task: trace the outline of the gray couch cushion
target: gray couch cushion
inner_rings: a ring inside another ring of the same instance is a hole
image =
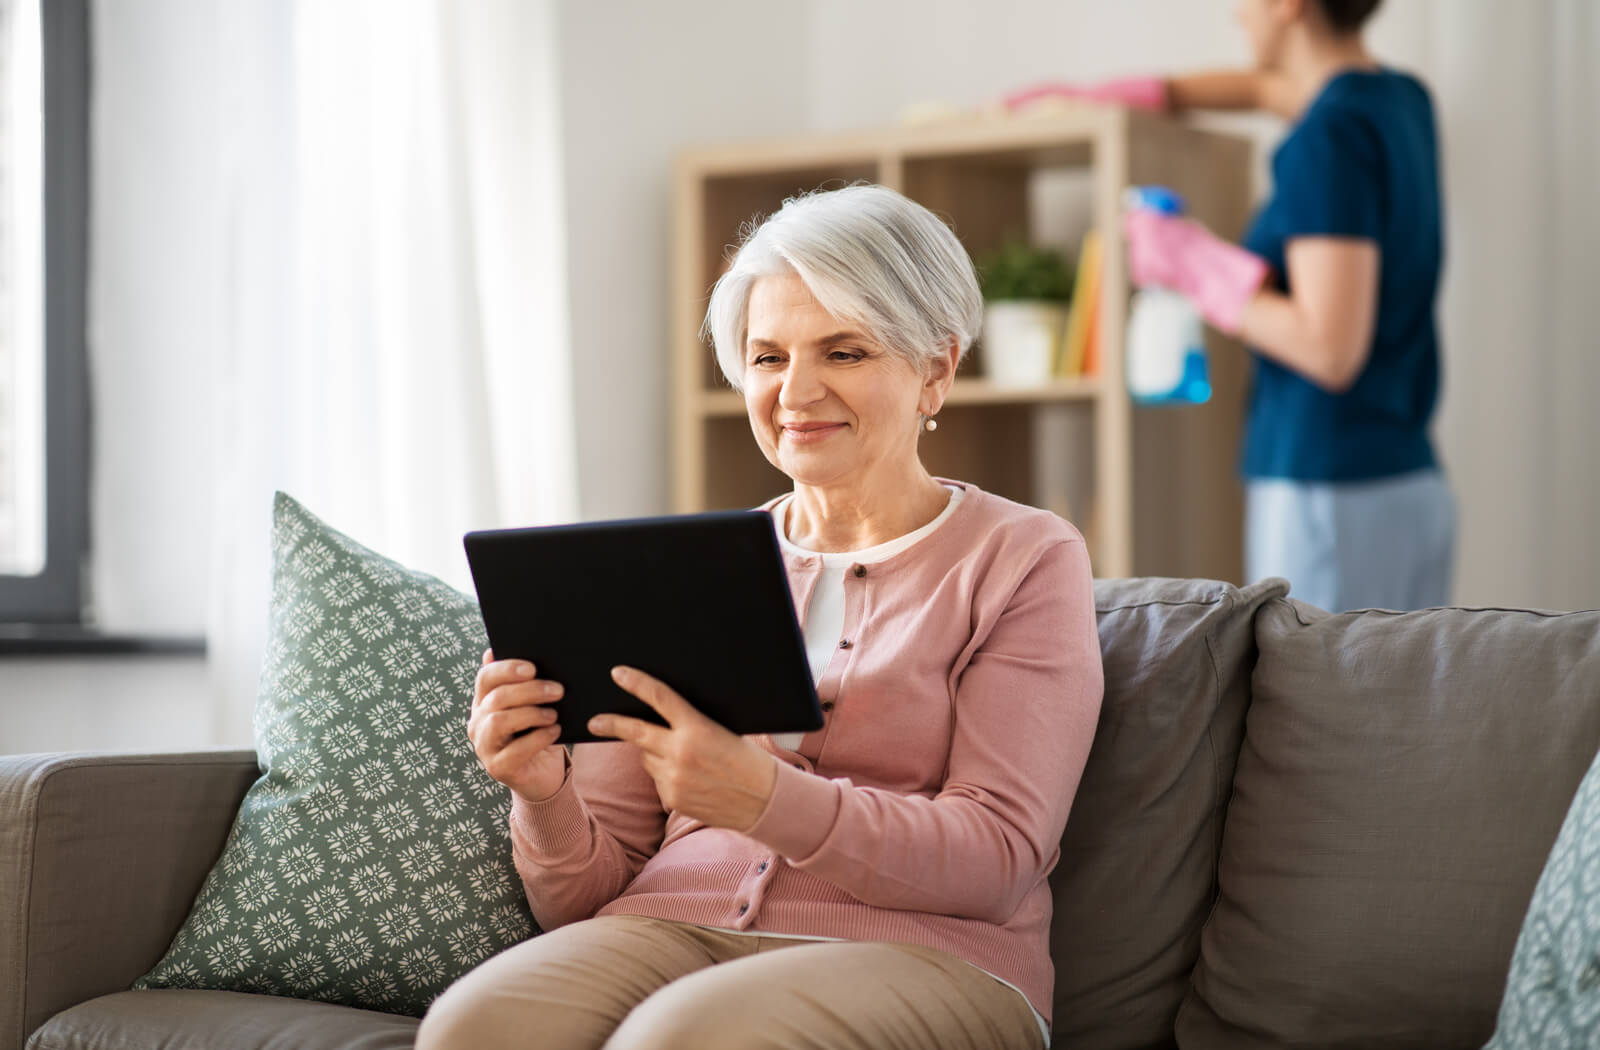
[[[1256,624],[1260,652],[1222,848],[1217,907],[1204,932],[1201,959],[1178,1023],[1179,1044],[1187,1048],[1478,1048],[1490,1034],[1524,911],[1574,791],[1600,744],[1600,612],[1549,614],[1524,611],[1443,609],[1412,613],[1365,612],[1330,615],[1293,601],[1276,600],[1261,609]]]
[[[170,943],[226,836],[241,797],[258,773],[253,752],[220,751],[162,755],[74,754],[0,756],[0,1049],[17,1050],[28,1034],[66,1006],[127,987]]]
[[[415,1018],[289,998],[233,992],[162,989],[116,993],[91,1000],[56,1015],[28,1039],[27,1050],[294,1050],[407,1050],[413,1046],[419,1021]]]
[[[1252,617],[1258,604],[1287,590],[1278,579],[1240,590],[1227,584],[1198,580],[1133,579],[1096,581],[1096,598],[1106,689],[1097,733],[1061,845],[1061,859],[1051,878],[1054,900],[1051,946],[1056,968],[1054,1011],[1056,1045],[1092,1050],[1171,1046],[1173,1024],[1198,953],[1200,930],[1212,903],[1223,810],[1240,743],[1255,651]]]

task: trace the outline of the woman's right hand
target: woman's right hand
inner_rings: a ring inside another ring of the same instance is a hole
[[[559,683],[538,679],[533,664],[519,660],[494,661],[492,650],[486,650],[475,683],[475,691],[467,731],[477,757],[489,775],[529,802],[541,802],[555,794],[565,781],[567,763],[564,749],[556,744],[560,731],[555,709],[549,705],[560,699],[564,691]]]
[[[1159,77],[1135,76],[1084,84],[1078,83],[1047,82],[1033,85],[1011,92],[1002,99],[1002,106],[1008,112],[1016,112],[1059,99],[1079,100],[1115,105],[1161,113],[1169,108],[1167,81]]]

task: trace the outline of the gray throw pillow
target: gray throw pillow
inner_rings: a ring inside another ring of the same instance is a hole
[[[1174,1024],[1199,953],[1201,930],[1215,899],[1215,875],[1228,792],[1241,743],[1256,651],[1253,621],[1257,607],[1288,592],[1286,582],[1274,578],[1242,588],[1208,580],[1139,578],[1095,581],[1096,612],[1106,686],[1098,726],[1050,879],[1054,902],[1050,951],[1055,964],[1054,1031],[1055,1044],[1081,1050],[1138,1050],[1171,1045]]]
[[[255,738],[262,776],[247,793],[221,855],[165,957],[133,987],[214,989],[289,996],[419,1016],[445,987],[484,959],[537,933],[513,865],[507,822],[510,795],[480,769],[465,735],[475,672],[487,643],[476,603],[436,578],[404,568],[333,530],[284,493],[276,494],[273,527],[274,567],[271,620],[255,715]]]
[[[1490,1036],[1523,916],[1571,800],[1600,746],[1600,611],[1553,613],[1526,610],[1445,608],[1403,613],[1372,610],[1333,615],[1288,598],[1263,604],[1254,621],[1259,651],[1218,861],[1218,897],[1202,935],[1200,957],[1174,1031],[1183,1050],[1479,1050]]]
[[[1579,787],[1533,895],[1516,946],[1495,1033],[1486,1050],[1572,1050],[1600,1046],[1600,759],[1598,755]]]

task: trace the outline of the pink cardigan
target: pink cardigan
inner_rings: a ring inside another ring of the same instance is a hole
[[[510,820],[515,859],[534,915],[545,930],[600,914],[642,915],[733,929],[861,940],[908,942],[944,950],[1016,985],[1045,1018],[1051,1017],[1053,970],[1048,943],[1052,901],[1046,879],[1059,857],[1058,845],[1096,727],[1103,686],[1089,561],[1081,535],[1060,517],[965,486],[967,496],[939,529],[895,557],[847,572],[844,640],[817,686],[827,722],[791,752],[757,737],[779,763],[775,790],[764,813],[747,833],[706,827],[663,808],[630,743],[580,744],[573,748],[572,772],[558,794],[538,804],[515,801]],[[815,557],[784,555],[797,608],[805,610],[821,566]]]

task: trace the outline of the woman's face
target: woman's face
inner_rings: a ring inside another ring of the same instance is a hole
[[[1263,70],[1276,70],[1281,62],[1284,35],[1293,13],[1290,9],[1293,5],[1282,0],[1236,0],[1235,16],[1247,35],[1257,68]]]
[[[767,459],[797,482],[811,487],[853,482],[881,464],[915,460],[920,410],[933,407],[931,383],[903,356],[889,352],[866,333],[823,310],[798,275],[759,277],[750,291],[745,358],[744,394],[752,432]]]

